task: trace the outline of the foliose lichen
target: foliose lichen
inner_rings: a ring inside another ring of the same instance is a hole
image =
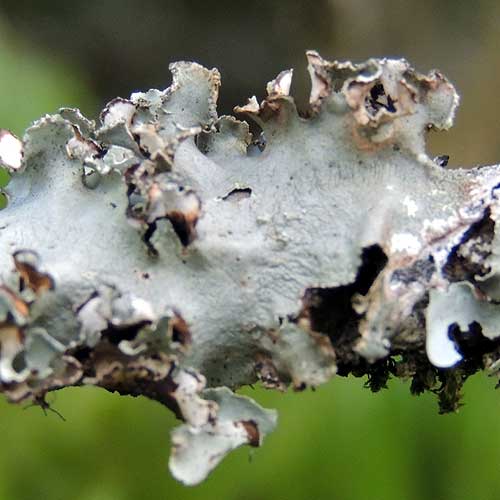
[[[234,112],[253,121],[258,132],[251,134],[249,124],[232,116],[217,116],[216,105],[220,82],[219,72],[188,62],[172,63],[173,84],[165,91],[153,90],[110,101],[96,123],[72,108],[37,120],[20,140],[4,129],[0,134],[0,160],[12,178],[2,192],[8,202],[0,216],[0,389],[12,403],[28,400],[43,404],[47,392],[69,386],[94,385],[123,394],[142,395],[168,406],[184,423],[173,431],[170,468],[175,477],[188,485],[201,482],[229,451],[245,443],[257,447],[276,424],[276,413],[232,391],[259,381],[267,388],[300,390],[325,383],[335,375],[368,375],[367,385],[375,391],[384,387],[390,375],[411,379],[411,392],[437,391],[442,412],[456,410],[463,381],[475,371],[499,366],[500,237],[495,229],[499,211],[500,166],[450,170],[443,156],[431,159],[424,148],[426,132],[450,128],[459,99],[452,85],[436,70],[425,76],[415,72],[405,60],[373,59],[361,64],[328,62],[312,51],[307,53],[312,84],[309,112],[301,116],[290,94],[292,70],[284,71],[267,85],[267,97],[260,103],[254,97]]]

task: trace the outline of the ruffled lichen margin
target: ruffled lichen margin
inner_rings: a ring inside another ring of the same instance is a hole
[[[231,391],[259,381],[267,388],[300,390],[320,385],[337,375],[368,375],[368,386],[378,391],[391,375],[410,379],[413,394],[428,390],[438,393],[441,412],[458,408],[461,385],[471,373],[499,365],[500,240],[495,228],[499,212],[500,166],[447,170],[445,157],[429,158],[424,147],[428,130],[450,128],[459,99],[452,85],[436,70],[425,76],[414,71],[405,60],[373,59],[359,65],[326,61],[313,51],[307,53],[312,84],[308,116],[300,115],[289,93],[293,71],[284,71],[267,85],[267,97],[260,103],[254,97],[234,112],[253,121],[254,128],[232,116],[218,116],[215,108],[221,79],[217,70],[186,62],[172,64],[173,84],[165,91],[152,90],[113,100],[104,109],[97,125],[72,108],[36,121],[20,140],[7,131],[0,132],[0,160],[13,176],[5,191],[9,204],[0,214],[0,389],[12,403],[28,400],[44,405],[47,392],[70,386],[93,385],[124,394],[143,395],[169,407],[184,423],[173,431],[170,470],[186,485],[201,482],[227,452],[245,443],[257,447],[276,424],[276,414]]]

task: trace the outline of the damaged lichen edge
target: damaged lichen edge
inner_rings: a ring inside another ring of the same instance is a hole
[[[234,111],[253,120],[260,132],[251,134],[248,124],[231,116],[218,117],[216,105],[220,82],[219,71],[188,62],[171,64],[172,86],[110,101],[97,124],[69,107],[35,121],[21,141],[8,131],[0,131],[0,160],[13,178],[4,190],[9,206],[0,212],[0,343],[0,389],[13,403],[28,399],[45,406],[45,393],[69,386],[93,385],[123,394],[142,395],[166,405],[185,423],[173,431],[170,469],[176,478],[188,485],[200,483],[228,452],[243,444],[259,446],[276,424],[276,414],[231,391],[259,381],[267,388],[301,390],[323,384],[336,374],[368,375],[367,385],[377,392],[391,375],[411,380],[412,393],[438,392],[441,412],[457,410],[462,382],[475,371],[499,366],[498,293],[499,245],[496,229],[500,167],[448,170],[442,156],[435,161],[425,151],[426,132],[450,128],[459,100],[454,88],[440,72],[419,75],[405,60],[373,59],[361,64],[328,62],[313,51],[307,52],[312,86],[308,116],[300,116],[290,95],[293,72],[286,69],[267,85],[267,96],[260,104],[255,97]]]

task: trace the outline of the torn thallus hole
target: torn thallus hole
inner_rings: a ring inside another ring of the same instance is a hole
[[[122,340],[130,341],[134,340],[141,329],[151,324],[147,319],[131,325],[115,326],[117,325],[108,324],[108,328],[102,331],[102,337],[108,339],[111,344],[118,345]]]
[[[211,131],[203,130],[200,133],[194,136],[194,142],[196,146],[201,153],[207,155],[210,151],[210,140],[209,140]]]
[[[449,161],[449,155],[440,155],[435,157],[434,157],[433,161],[439,166],[444,168],[445,167],[448,165]]]
[[[252,190],[249,186],[244,188],[236,188],[232,190],[224,196],[223,195],[222,200],[227,201],[233,201],[237,202],[243,199],[249,198],[252,194]]]
[[[26,353],[23,349],[22,351],[18,352],[14,357],[11,364],[12,368],[16,373],[21,374],[27,367],[26,359],[25,357]]]
[[[368,112],[372,115],[376,115],[378,111],[382,108],[391,113],[396,113],[395,101],[390,95],[385,92],[385,89],[382,83],[376,83],[370,90],[369,94],[365,99],[365,105]]]
[[[468,325],[468,329],[464,332],[457,323],[452,323],[448,329],[448,336],[454,343],[458,351],[464,358],[464,363],[469,363],[477,364],[482,367],[482,360],[484,355],[494,351],[500,344],[500,340],[492,340],[483,335],[481,326],[478,322],[474,321]]]
[[[260,435],[257,423],[253,420],[241,420],[240,423],[246,431],[248,439],[248,444],[253,447],[258,447],[260,444]]]
[[[190,213],[186,214],[180,211],[169,211],[165,218],[171,222],[172,226],[182,245],[186,248],[196,237],[196,231],[195,227],[198,219],[198,213]],[[164,218],[162,217],[147,225],[147,228],[142,238],[147,247],[149,254],[154,257],[158,256],[159,252],[151,241],[154,234],[157,229],[157,221]]]
[[[358,335],[358,323],[361,316],[352,308],[352,299],[355,294],[366,295],[375,280],[387,263],[387,257],[379,245],[374,245],[363,249],[361,257],[362,262],[354,282],[350,284],[329,288],[308,288],[302,298],[303,306],[301,315],[309,319],[312,330],[318,332],[324,333],[328,335],[334,347],[346,346],[350,351],[352,343]]]
[[[187,346],[191,344],[192,337],[187,323],[179,313],[175,313],[173,318],[170,323],[171,329],[171,338],[173,342],[177,342],[183,346]]]

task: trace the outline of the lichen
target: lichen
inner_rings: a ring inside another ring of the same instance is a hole
[[[189,61],[172,64],[173,83],[166,91],[152,90],[109,102],[97,123],[68,108],[34,122],[21,141],[8,131],[0,132],[0,160],[12,178],[4,190],[9,204],[0,213],[0,390],[14,403],[29,399],[43,406],[47,392],[69,386],[94,385],[123,394],[142,395],[166,405],[185,423],[173,431],[170,469],[185,484],[197,484],[234,448],[243,444],[258,446],[276,424],[276,414],[231,391],[259,381],[268,388],[301,390],[324,383],[335,375],[367,375],[370,389],[381,390],[391,375],[411,379],[412,393],[438,392],[442,412],[458,409],[461,387],[467,376],[486,366],[495,371],[500,363],[497,326],[500,242],[496,229],[499,207],[500,166],[448,170],[446,154],[432,160],[424,148],[428,130],[450,128],[459,99],[452,85],[437,70],[421,76],[405,60],[373,59],[361,64],[328,62],[312,51],[307,53],[312,84],[309,113],[300,115],[290,94],[293,71],[283,71],[267,85],[267,96],[260,104],[255,97],[234,111],[256,122],[253,136],[247,122],[216,113],[220,74]]]

